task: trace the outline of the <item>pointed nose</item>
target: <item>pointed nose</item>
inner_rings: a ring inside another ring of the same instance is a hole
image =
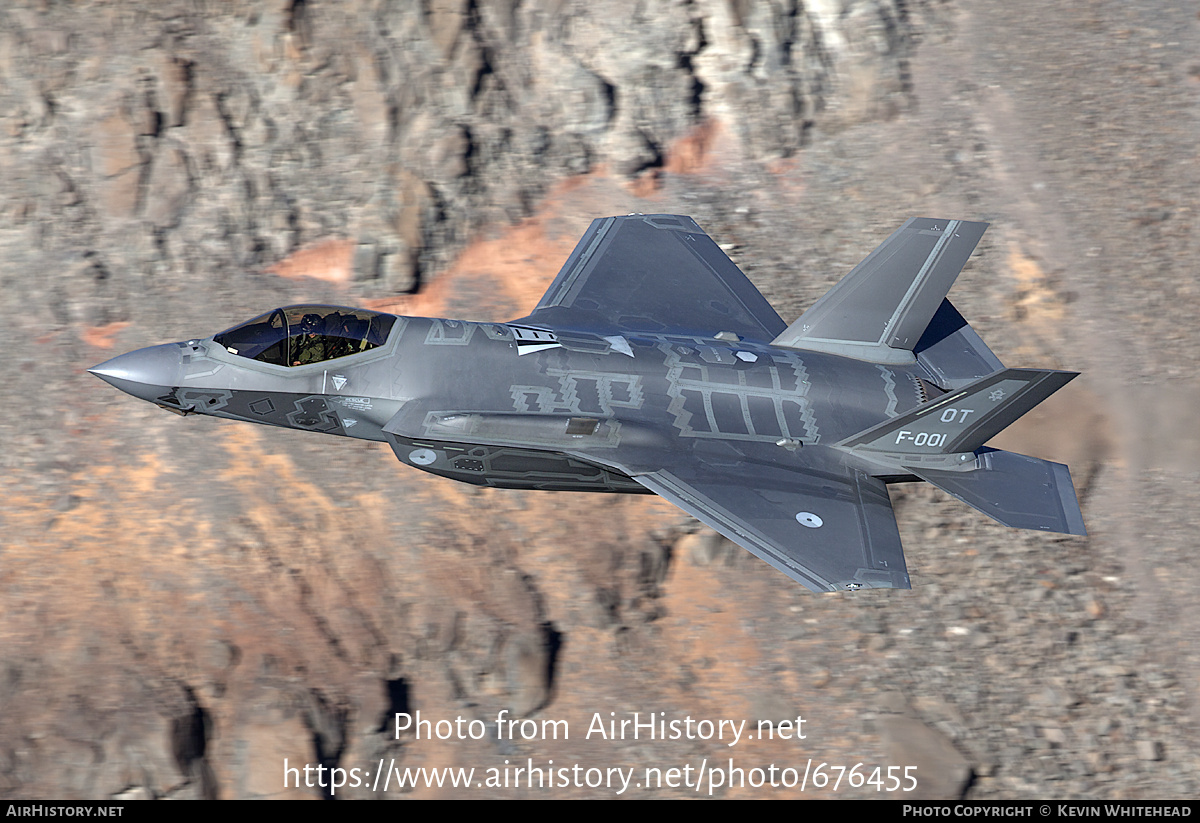
[[[172,343],[142,349],[116,357],[88,370],[92,374],[126,393],[150,402],[154,402],[180,384],[180,378],[182,350],[179,344]]]

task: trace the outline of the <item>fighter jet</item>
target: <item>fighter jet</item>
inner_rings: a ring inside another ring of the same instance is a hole
[[[911,586],[887,484],[924,479],[1007,526],[1083,535],[1084,524],[1067,466],[987,447],[988,440],[1077,375],[1073,372],[1006,368],[945,297],[988,224],[947,219],[911,218],[789,326],[711,238],[688,216],[635,214],[594,220],[533,312],[505,323],[397,316],[368,310],[321,305],[281,307],[211,337],[148,347],[110,360],[89,371],[134,396],[184,415],[194,413],[388,443],[402,463],[448,478],[495,488],[656,493],[815,592]]]

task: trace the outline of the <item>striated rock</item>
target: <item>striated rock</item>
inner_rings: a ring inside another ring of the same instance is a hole
[[[160,141],[155,154],[150,163],[150,171],[146,185],[145,212],[148,219],[159,229],[178,225],[181,215],[189,200],[192,177],[187,156],[182,146],[173,140],[165,139]]]
[[[409,270],[407,276],[416,276],[419,270],[418,263],[418,255],[425,246],[431,224],[436,217],[436,207],[431,186],[410,172],[403,171],[399,181],[399,209],[395,228],[398,239],[402,245],[397,254],[403,260],[407,260]]]
[[[703,567],[726,558],[732,547],[728,540],[718,533],[708,528],[702,528],[700,531],[682,536],[675,544],[674,549],[679,556],[688,558],[690,562]]]
[[[505,645],[504,662],[509,704],[513,714],[519,717],[527,716],[543,706],[549,698],[549,675],[550,671],[549,652],[545,638],[536,634],[522,633],[508,639]]]
[[[1153,27],[1113,21],[1100,3],[1082,23],[1052,5],[752,0],[630,4],[616,0],[534,0],[57,4],[18,0],[0,5],[0,282],[5,392],[28,401],[0,424],[0,797],[322,797],[321,789],[284,784],[284,765],[501,769],[527,762],[641,767],[726,762],[917,764],[922,795],[943,798],[1195,796],[1194,690],[1194,458],[1194,294],[1194,145],[1175,115],[1193,105],[1187,41],[1151,32],[1187,31],[1186,10],[1157,9]],[[1011,447],[1071,463],[1094,537],[1087,540],[1007,531],[930,487],[892,486],[915,589],[813,597],[659,500],[467,488],[400,468],[387,447],[171,415],[115,396],[82,369],[127,349],[208,333],[281,305],[319,301],[446,317],[518,318],[534,305],[593,216],[671,210],[694,214],[790,321],[908,214],[938,212],[994,222],[952,299],[1008,363],[1086,369],[1091,382]],[[805,741],[607,740],[582,738],[594,717],[790,718],[803,707]],[[487,724],[480,739],[393,737],[388,721],[405,711]],[[530,739],[499,739],[494,721],[502,710],[533,724]],[[797,789],[723,785],[714,795],[794,797]],[[569,720],[571,738],[539,738],[541,720]],[[554,787],[554,796],[610,796],[608,788]],[[482,788],[491,797],[531,796],[546,789]],[[661,786],[643,796],[695,796],[693,788]],[[844,786],[819,797],[878,796]],[[379,797],[362,785],[338,797]]]
[[[211,94],[203,94],[192,100],[188,113],[188,122],[173,132],[172,136],[182,142],[197,165],[197,172],[201,179],[210,180],[217,178],[231,167],[235,158],[234,144],[216,100]]]
[[[884,715],[877,720],[881,736],[888,758],[888,765],[913,768],[919,786],[913,791],[904,793],[904,797],[925,800],[945,800],[961,798],[971,778],[972,770],[968,762],[944,734],[916,719],[899,715]]]
[[[472,149],[471,139],[467,129],[461,126],[453,126],[439,139],[435,142],[431,155],[431,165],[438,179],[448,180],[465,176],[470,172],[468,157]]]
[[[138,204],[140,177],[140,168],[143,162],[137,146],[135,128],[122,114],[113,114],[99,123],[96,129],[92,164],[101,176],[99,183],[105,214],[115,217],[130,217],[135,213]]]
[[[464,26],[468,7],[468,0],[432,0],[425,15],[425,22],[429,30],[430,38],[441,54],[443,58],[449,60],[454,50]]]
[[[1146,761],[1158,761],[1163,759],[1163,752],[1161,743],[1156,741],[1143,739],[1137,741],[1136,746],[1137,756],[1139,760]]]
[[[188,110],[192,88],[193,65],[191,61],[176,57],[167,57],[162,60],[160,74],[164,111],[165,127],[177,127],[185,125],[185,119]]]
[[[355,112],[361,126],[361,136],[370,143],[380,142],[387,137],[393,119],[392,106],[387,95],[385,79],[380,72],[379,59],[360,43],[353,57],[354,75],[351,92]]]

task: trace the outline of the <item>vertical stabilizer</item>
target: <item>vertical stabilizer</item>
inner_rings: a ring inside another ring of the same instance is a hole
[[[819,351],[880,363],[912,363],[916,359],[913,351],[988,225],[984,223],[930,218],[911,218],[773,341],[773,345],[788,348]]]
[[[951,303],[948,299],[944,299],[914,350],[917,360],[929,373],[940,387],[953,390],[1004,368],[1003,364]]]

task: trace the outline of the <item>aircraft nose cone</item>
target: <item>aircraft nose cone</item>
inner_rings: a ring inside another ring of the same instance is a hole
[[[147,401],[153,402],[179,384],[180,371],[182,362],[180,345],[172,343],[142,349],[116,357],[87,370],[92,374],[126,393]]]

